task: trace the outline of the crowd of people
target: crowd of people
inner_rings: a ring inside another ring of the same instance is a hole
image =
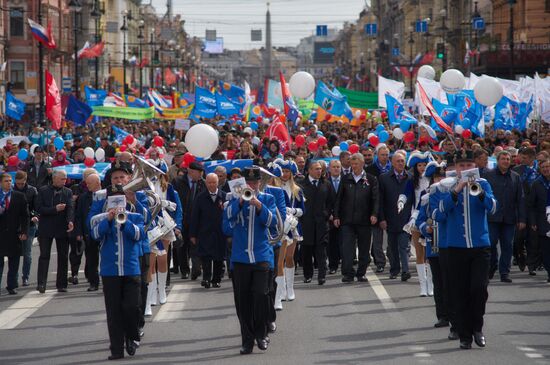
[[[413,125],[416,140],[409,142],[392,135],[387,120],[377,117],[355,127],[341,122],[305,122],[290,131],[293,137],[304,136],[304,143],[286,146],[265,134],[269,121],[265,120],[254,129],[239,121],[208,121],[219,133],[219,146],[211,160],[253,159],[253,166],[229,169],[221,165],[208,174],[202,161],[183,161],[187,151],[183,142],[186,131],[176,130],[169,121],[133,123],[112,119],[84,127],[67,126],[54,134],[34,127],[27,139],[14,144],[10,139],[30,132],[11,125],[3,131],[7,142],[0,150],[0,232],[5,234],[0,246],[0,256],[8,257],[7,292],[16,296],[19,285],[28,286],[31,269],[33,240],[38,239],[40,254],[37,267],[37,291],[46,292],[51,249],[54,239],[57,250],[56,290],[63,292],[80,280],[78,273],[84,256],[85,277],[92,292],[103,286],[111,346],[111,360],[135,354],[147,316],[152,316],[152,307],[168,301],[166,290],[175,274],[186,280],[199,280],[204,289],[219,288],[225,275],[231,277],[242,337],[241,354],[252,353],[255,341],[259,349],[266,350],[270,341],[268,334],[276,331],[276,314],[297,297],[294,288],[297,267],[302,269],[304,283],[325,284],[327,275],[341,274],[341,283],[368,282],[368,269],[407,282],[416,272],[420,296],[435,298],[436,327],[450,326],[449,340],[459,340],[462,349],[486,345],[482,330],[488,284],[498,271],[500,282],[511,283],[512,264],[533,276],[545,271],[550,276],[550,130],[509,131],[487,129],[485,138],[456,135],[430,136],[428,131]],[[111,167],[103,180],[93,166],[85,170],[81,179],[68,179],[65,171],[55,167],[84,162],[84,148],[102,148]],[[137,169],[137,155],[159,171],[148,189],[128,189]],[[369,134],[381,123],[391,136],[385,143],[369,144]],[[160,225],[158,219],[175,224],[152,244],[149,233]],[[136,142],[131,146],[123,145],[111,126],[130,131]],[[360,146],[357,152],[343,151],[333,157],[333,148],[343,142]],[[153,200],[149,190],[163,203],[158,216],[149,209]],[[123,209],[110,206],[112,196],[125,196]],[[236,190],[230,181],[245,180],[247,189]],[[58,136],[66,140],[61,149],[51,141]],[[30,151],[26,159],[13,158],[23,149]],[[153,141],[159,136],[165,142],[160,146]],[[416,271],[409,266],[414,255]],[[5,264],[0,258],[0,273]]]

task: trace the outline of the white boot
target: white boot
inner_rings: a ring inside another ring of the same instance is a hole
[[[151,283],[149,283],[148,286],[147,296],[145,309],[144,316],[152,316],[151,301],[153,294],[153,293],[151,289]]]
[[[158,296],[159,302],[161,305],[166,303],[167,299],[166,294],[166,288],[167,272],[161,273],[163,272],[158,272],[157,277],[158,275]]]
[[[418,277],[420,288],[420,297],[424,297],[428,296],[427,288],[426,269],[426,264],[416,264],[416,266]]]
[[[151,306],[153,306],[157,305],[157,276],[156,274],[152,274],[152,278],[151,282],[148,285],[148,294],[151,293],[151,298],[150,302]]]
[[[288,294],[286,284],[286,277],[284,269],[282,275],[284,276],[280,276],[282,279],[282,285],[280,285],[281,289],[281,301],[288,301]]]
[[[426,264],[427,280],[427,292],[429,296],[433,296],[434,295],[433,286],[433,279],[430,265],[428,264]]]
[[[284,271],[286,284],[287,298],[288,301],[292,301],[295,300],[294,283],[294,278],[295,268],[286,268],[285,266]]]
[[[274,309],[278,311],[283,309],[282,300],[283,289],[286,285],[285,281],[284,276],[277,276],[275,279],[276,285],[277,283],[276,294],[274,304]]]

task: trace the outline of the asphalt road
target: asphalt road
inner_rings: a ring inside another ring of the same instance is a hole
[[[203,289],[198,281],[173,279],[167,305],[154,307],[154,314],[145,326],[145,335],[135,357],[128,357],[116,363],[146,364],[397,364],[550,364],[550,287],[543,272],[534,278],[514,268],[512,284],[491,282],[485,328],[488,345],[483,350],[475,346],[470,351],[458,350],[458,342],[447,341],[448,328],[433,329],[435,320],[433,298],[418,298],[418,284],[415,277],[406,283],[388,279],[388,273],[376,274],[369,272],[370,283],[341,284],[339,275],[331,275],[324,286],[303,283],[300,269],[296,278],[296,301],[284,304],[284,310],[278,314],[278,331],[271,336],[271,346],[265,353],[256,349],[251,356],[239,356],[240,338],[238,322],[234,310],[231,283],[225,278],[220,289]],[[36,281],[32,276],[30,288],[20,288],[18,296],[8,296],[4,288],[0,297],[0,364],[89,364],[104,363],[109,353],[106,321],[102,292],[88,293],[82,272],[81,284],[69,287],[69,293],[57,293],[53,288],[55,275],[50,273],[49,290],[42,296],[35,291]],[[36,272],[38,248],[34,247],[33,276]],[[55,254],[49,270],[55,272]],[[5,286],[5,271],[2,282]]]

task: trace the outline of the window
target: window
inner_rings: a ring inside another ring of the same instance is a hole
[[[21,8],[11,8],[10,11],[10,36],[20,37],[24,36],[24,24],[23,9]]]
[[[10,61],[10,81],[13,89],[18,89],[22,90],[25,89],[25,65],[23,61]]]
[[[550,12],[550,0],[545,0],[545,12]]]

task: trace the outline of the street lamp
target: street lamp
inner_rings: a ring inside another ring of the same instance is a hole
[[[428,27],[426,28],[426,32],[424,33],[425,39],[425,53],[428,53],[429,49],[429,38],[431,35],[429,32],[429,25],[431,21],[431,19],[430,18],[426,18],[423,20],[427,23]]]
[[[411,99],[414,95],[413,90],[413,75],[412,71],[413,67],[413,44],[414,46],[413,30],[411,26],[409,29],[409,38],[408,42],[410,46],[410,87]]]
[[[126,42],[126,38],[128,29],[128,25],[127,22],[131,20],[132,20],[132,18],[131,11],[125,10],[122,11],[123,19],[123,24],[120,29],[123,33],[123,93],[127,95],[126,74],[126,66],[127,62],[126,57],[127,50],[126,49],[127,45]]]
[[[79,99],[80,90],[79,89],[79,85],[78,62],[78,56],[77,23],[77,15],[82,9],[80,2],[77,0],[70,0],[68,4],[68,9],[74,13],[73,23],[74,35],[74,59],[75,59],[74,63],[75,69],[74,67],[75,79],[75,94],[77,99]]]
[[[94,17],[95,23],[95,32],[94,39],[95,37],[95,42],[97,45],[100,41],[99,32],[99,24],[101,16],[101,12],[99,8],[99,4],[98,0],[94,0],[94,2],[92,10],[90,14],[93,19]],[[94,61],[95,63],[95,88],[98,89],[99,87],[99,57],[95,57]]]
[[[144,98],[143,97],[143,71],[141,66],[142,58],[142,47],[144,36],[143,31],[145,26],[145,22],[142,18],[139,22],[139,32],[137,37],[139,40],[139,71],[139,83],[140,97]]]
[[[514,70],[514,5],[516,2],[516,0],[508,0],[510,8],[510,20],[509,37],[510,59],[510,79],[515,79]]]

